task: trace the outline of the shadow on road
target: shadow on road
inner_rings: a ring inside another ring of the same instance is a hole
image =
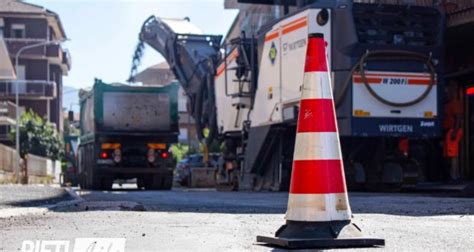
[[[64,195],[48,197],[44,198],[36,199],[29,199],[14,201],[8,201],[1,204],[5,206],[16,207],[36,207],[49,206],[62,202],[74,199],[67,193],[64,194]]]
[[[0,185],[0,212],[2,208],[21,207],[36,207],[48,205],[54,205],[54,204],[72,199],[68,192],[61,188],[46,186],[30,185],[26,186],[22,185]]]

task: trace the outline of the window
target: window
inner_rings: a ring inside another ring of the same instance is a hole
[[[3,38],[4,36],[4,22],[3,18],[0,18],[0,38]]]
[[[26,78],[26,69],[25,65],[18,65],[17,72],[16,71],[17,80],[25,80]],[[18,93],[21,94],[25,94],[26,92],[26,83],[24,82],[17,82],[16,85],[18,85]]]
[[[17,71],[16,75],[18,80],[25,80],[25,65],[18,65]]]
[[[11,37],[14,38],[25,38],[25,25],[23,24],[12,24],[11,31]]]

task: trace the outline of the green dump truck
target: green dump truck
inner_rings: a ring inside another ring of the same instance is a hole
[[[162,87],[138,86],[132,86],[121,84],[106,84],[97,78],[91,91],[80,92],[80,125],[81,133],[78,151],[78,163],[79,181],[81,188],[106,190],[111,188],[115,179],[129,179],[136,178],[138,188],[168,190],[172,187],[175,162],[169,150],[170,145],[177,142],[179,133],[178,120],[178,84],[172,84]]]

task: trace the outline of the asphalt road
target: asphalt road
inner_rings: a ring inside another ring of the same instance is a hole
[[[260,235],[272,235],[284,222],[284,213],[286,209],[287,193],[216,192],[212,190],[195,190],[175,189],[171,191],[141,191],[124,189],[109,192],[91,191],[78,192],[85,201],[68,207],[57,208],[45,213],[0,219],[0,250],[15,251],[20,248],[23,240],[73,240],[80,237],[126,238],[126,251],[269,251],[273,249],[255,243],[255,236]],[[474,198],[462,198],[438,197],[415,194],[388,194],[352,193],[349,198],[354,215],[354,221],[369,236],[385,238],[387,247],[368,250],[409,251],[474,251]]]

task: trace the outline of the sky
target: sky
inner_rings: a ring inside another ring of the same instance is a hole
[[[92,86],[94,78],[99,78],[106,82],[125,82],[129,75],[130,71],[133,53],[138,42],[138,35],[143,22],[151,15],[168,18],[182,18],[187,17],[206,34],[216,34],[225,35],[236,15],[237,10],[225,10],[223,0],[76,0],[26,0],[26,2],[40,5],[55,12],[59,15],[69,41],[64,42],[63,47],[69,50],[72,56],[72,69],[63,80],[64,85],[80,88],[86,88]],[[139,70],[163,61],[163,57],[152,48],[147,46],[143,60]]]

